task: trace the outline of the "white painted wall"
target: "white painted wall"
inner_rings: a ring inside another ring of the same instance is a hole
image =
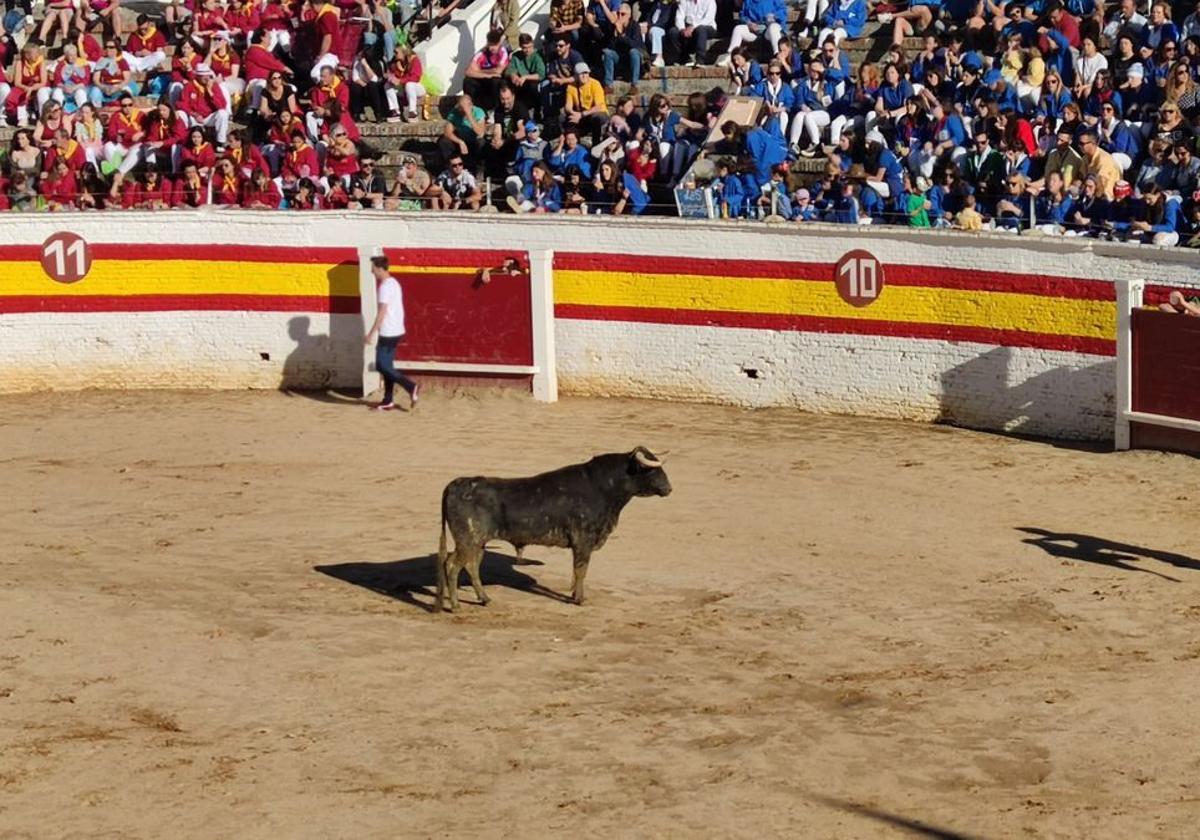
[[[427,73],[432,73],[443,86],[442,94],[457,94],[462,92],[462,83],[467,68],[476,52],[483,47],[489,29],[494,3],[489,0],[476,0],[467,7],[453,12],[449,21],[434,32],[430,38],[417,46],[416,50]],[[520,0],[520,30],[538,39],[548,24],[550,0]]]
[[[558,320],[556,325],[559,386],[562,392],[715,401],[755,406],[786,405],[807,410],[921,419],[946,418],[969,426],[1065,437],[1103,438],[1112,434],[1113,359],[1079,354],[947,342],[696,327]],[[305,216],[211,210],[199,212],[141,213],[103,214],[9,216],[0,228],[0,244],[35,244],[57,230],[68,229],[93,242],[161,242],[166,217],[173,242],[359,247],[371,245],[616,252],[645,255],[650,268],[656,255],[833,261],[850,248],[867,247],[883,262],[1039,273],[1106,280],[1139,276],[1153,282],[1200,287],[1200,262],[1187,250],[1009,236],[854,229],[818,226],[803,229],[734,222],[694,222],[672,219],[541,218],[443,214],[329,213]],[[286,335],[293,314],[146,313],[134,316],[0,315],[0,387],[7,390],[99,384],[126,387],[275,387],[284,379],[282,363],[297,347]],[[311,314],[311,333],[335,336],[297,356],[303,384],[355,385],[362,369],[358,317]],[[741,372],[750,366],[761,372],[756,380]]]

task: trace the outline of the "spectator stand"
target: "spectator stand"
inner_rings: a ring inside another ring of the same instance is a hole
[[[1200,453],[1200,393],[1195,386],[1200,370],[1200,317],[1180,311],[1163,311],[1160,304],[1168,300],[1170,288],[1148,285],[1142,280],[1117,281],[1117,328],[1116,391],[1114,449],[1146,448]],[[1186,296],[1200,290],[1188,289],[1181,293]]]
[[[721,214],[720,202],[712,185],[698,186],[699,182],[712,180],[715,176],[713,161],[708,156],[723,138],[720,127],[730,120],[745,128],[756,126],[764,101],[759,97],[741,96],[728,97],[712,130],[705,141],[703,149],[684,174],[674,192],[678,216],[685,218],[719,218]]]
[[[459,381],[468,379],[528,387],[537,401],[557,401],[557,377],[554,357],[553,251],[521,252],[395,248],[375,247],[359,249],[359,287],[364,333],[375,318],[377,303],[376,286],[369,263],[372,256],[388,255],[392,274],[402,282],[407,331],[405,340],[397,347],[397,368],[419,375]],[[364,397],[378,386],[373,348],[363,348],[362,386]]]
[[[436,76],[445,94],[462,93],[464,74],[473,57],[483,46],[493,23],[494,0],[468,0],[460,8],[456,9],[418,45],[416,51],[424,67]],[[519,26],[521,32],[530,34],[539,41],[549,19],[550,0],[519,0],[520,13]],[[425,0],[426,8],[435,5],[434,0]]]

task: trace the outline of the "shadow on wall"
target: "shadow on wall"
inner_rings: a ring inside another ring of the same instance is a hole
[[[1115,360],[1106,360],[1082,367],[1061,366],[1027,375],[1015,363],[1016,355],[1011,347],[996,347],[949,369],[940,376],[940,410],[938,421],[969,428],[1001,430],[1020,436],[1062,438],[1104,438],[1111,432],[1115,381]]]
[[[342,263],[331,268],[327,274],[330,334],[314,333],[311,316],[296,315],[288,321],[288,336],[295,346],[284,361],[279,388],[290,391],[324,391],[339,386],[357,398],[357,385],[361,362],[363,331],[357,294],[357,263]],[[345,276],[348,272],[354,275],[355,295],[335,295],[335,290],[348,291],[348,282]]]

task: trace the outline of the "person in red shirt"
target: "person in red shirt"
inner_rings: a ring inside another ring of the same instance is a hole
[[[230,28],[225,18],[225,10],[219,5],[218,0],[203,0],[202,8],[194,16],[192,26],[192,38],[199,44],[207,48],[215,38],[222,36],[228,37]]]
[[[40,183],[40,191],[47,203],[48,208],[53,211],[77,209],[78,189],[76,179],[66,159],[59,157],[49,173]]]
[[[420,115],[421,105],[426,93],[421,81],[423,70],[419,57],[406,46],[398,47],[385,76],[385,95],[392,115],[398,118],[401,106],[401,94],[404,100],[404,116],[411,121],[418,119]]]
[[[205,185],[194,162],[183,165],[182,175],[175,184],[171,199],[171,207],[176,208],[195,208],[208,204],[208,189]]]
[[[78,50],[75,44],[69,42],[63,45],[63,55],[56,65],[52,80],[53,88],[50,98],[64,105],[69,101],[72,112],[88,102],[88,93],[92,74],[90,62],[79,56]]]
[[[100,41],[90,33],[85,31],[81,31],[76,34],[75,41],[76,46],[80,55],[84,57],[93,64],[99,60],[104,56],[104,50]]]
[[[122,195],[122,207],[129,209],[140,209],[153,210],[166,209],[170,207],[173,192],[173,188],[169,181],[165,180],[155,168],[148,168],[143,174],[140,182],[135,181],[129,185]]]
[[[242,128],[231,131],[228,139],[229,143],[226,153],[226,157],[231,160],[242,178],[247,180],[251,178],[254,172],[261,171],[269,176],[270,170],[263,154],[255,144],[251,143]]]
[[[304,0],[302,16],[305,20],[311,21],[316,37],[315,63],[311,71],[311,76],[314,82],[320,81],[322,68],[329,66],[336,68],[342,40],[340,14],[336,6],[321,0]]]
[[[291,135],[289,148],[283,158],[280,170],[280,186],[286,191],[293,190],[302,179],[318,180],[321,172],[318,156],[315,149],[308,143],[303,131],[296,131]]]
[[[171,61],[170,79],[168,93],[173,104],[177,104],[184,88],[195,76],[195,69],[203,62],[195,47],[190,40],[185,40],[179,44]]]
[[[136,20],[136,29],[127,39],[123,56],[126,62],[135,73],[151,73],[159,70],[166,62],[166,38],[146,14],[139,14]]]
[[[230,33],[239,44],[246,44],[251,34],[260,29],[261,25],[261,0],[247,0],[243,2],[231,1],[225,15],[225,19],[230,28]]]
[[[307,177],[298,182],[295,193],[288,204],[291,210],[311,210],[320,209],[320,204],[314,183]]]
[[[245,89],[246,83],[241,77],[242,59],[232,47],[226,37],[220,36],[214,39],[206,62],[212,69],[223,90],[232,110],[236,108]]]
[[[180,156],[187,134],[187,126],[184,120],[164,97],[157,105],[154,111],[149,114],[146,120],[145,137],[142,147],[142,157],[148,165],[160,169],[169,168],[173,171],[178,171]]]
[[[305,117],[310,136],[317,137],[321,132],[321,127],[328,118],[328,109],[331,102],[338,102],[342,107],[343,112],[348,111],[350,103],[350,92],[349,85],[339,77],[335,66],[323,66],[319,72],[319,84],[310,90],[310,111]]]
[[[268,51],[273,51],[278,47],[282,47],[285,51],[290,53],[292,44],[292,13],[283,0],[267,0],[260,13],[261,30],[267,34],[265,45]]]
[[[325,172],[328,184],[333,184],[335,180],[348,185],[351,178],[360,171],[357,149],[343,127],[335,126],[331,131],[325,155]]]
[[[208,177],[217,159],[216,151],[207,137],[204,129],[199,126],[194,126],[188,129],[186,143],[181,147],[179,161],[181,169],[185,169],[189,164],[196,166],[201,177]]]
[[[103,148],[104,165],[115,169],[123,165],[124,161],[140,144],[144,137],[145,116],[135,110],[132,96],[124,92],[119,101],[119,111],[109,119],[105,132],[105,142]]]
[[[300,120],[290,111],[283,111],[272,122],[268,131],[266,141],[261,148],[263,154],[268,163],[272,173],[280,173],[283,159],[291,147],[291,137],[294,132],[299,132],[306,137],[305,130]]]
[[[10,119],[15,119],[18,126],[29,126],[31,106],[36,104],[40,95],[43,105],[50,95],[48,67],[37,43],[29,43],[22,50],[11,70],[12,86],[0,81],[0,92],[3,96],[3,110]]]
[[[192,124],[214,128],[217,145],[223,147],[226,141],[230,123],[230,110],[229,103],[211,68],[203,62],[195,66],[194,72],[195,78],[184,86],[178,101],[178,110],[186,115]]]
[[[277,186],[263,170],[256,169],[247,183],[244,190],[241,206],[248,209],[267,209],[274,210],[279,208],[282,201],[282,196]]]
[[[232,162],[227,157],[222,157],[216,163],[212,176],[212,183],[211,187],[212,203],[216,206],[240,206],[243,189],[243,182]]]
[[[265,29],[259,29],[251,37],[251,42],[243,58],[243,73],[246,83],[250,109],[256,113],[259,109],[263,90],[271,74],[276,73],[288,77],[292,76],[292,70],[272,54],[267,45],[269,34]]]
[[[95,63],[93,70],[93,84],[89,96],[91,102],[97,107],[119,100],[124,93],[136,94],[141,87],[132,79],[132,70],[122,56],[120,41],[110,38],[105,40],[105,55]]]
[[[51,172],[59,160],[64,160],[71,171],[82,172],[87,163],[85,150],[80,143],[73,139],[71,132],[65,128],[60,128],[55,132],[53,145],[46,152],[42,171]]]

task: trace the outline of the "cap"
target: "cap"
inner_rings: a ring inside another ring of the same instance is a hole
[[[990,86],[999,82],[1003,79],[1001,71],[997,69],[991,69],[984,76],[983,81],[985,85]]]
[[[923,193],[931,189],[931,182],[926,176],[921,175],[916,178],[915,184],[916,190]]]
[[[983,58],[978,52],[972,51],[965,54],[960,61],[960,65],[965,69],[969,69],[976,73],[983,67]]]
[[[1119,199],[1124,198],[1132,194],[1133,190],[1132,186],[1128,181],[1120,180],[1114,186],[1114,196]]]
[[[872,129],[866,134],[866,142],[875,142],[881,145],[886,145],[886,140],[880,131],[876,129]]]
[[[586,62],[582,62],[582,61],[575,64],[574,69],[574,74],[590,73],[590,68]]]
[[[210,76],[215,74],[209,65],[205,63],[199,63],[192,69],[195,76]]]
[[[803,188],[796,190],[794,197],[797,202],[801,202],[810,200],[810,194],[808,190]]]
[[[1144,68],[1141,63],[1136,62],[1127,67],[1127,76],[1132,77],[1143,78],[1145,73]]]
[[[524,129],[526,133],[540,130],[540,126],[538,125],[536,121],[530,120],[524,123]]]

